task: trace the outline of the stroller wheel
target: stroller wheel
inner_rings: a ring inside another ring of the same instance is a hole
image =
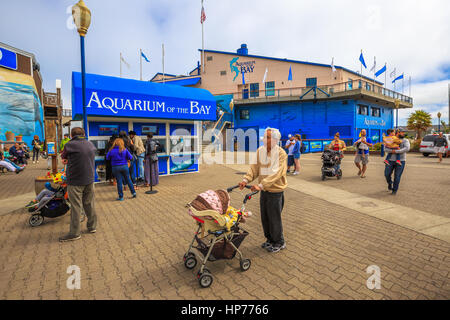
[[[191,257],[195,257],[195,255],[191,252],[187,252],[189,253],[184,254],[183,259],[183,261],[186,261],[187,258],[193,256]]]
[[[211,274],[211,272],[205,267],[204,269],[203,267],[203,272],[200,272],[200,269],[197,273],[197,277],[198,279],[202,276],[201,275],[206,273]]]
[[[242,271],[246,271],[249,270],[249,269],[251,265],[251,260],[249,259],[245,259],[240,261],[240,266]]]
[[[210,287],[213,281],[213,278],[211,274],[209,273],[207,273],[203,272],[199,279],[199,283],[202,288],[206,288]]]
[[[323,182],[326,178],[326,176],[323,172],[322,174],[322,178],[321,178]]]
[[[337,175],[337,179],[340,180],[342,177],[342,170],[339,170]]]
[[[42,215],[38,214],[34,214],[30,217],[29,221],[29,224],[33,227],[40,226],[43,222],[44,221],[44,217]]]
[[[195,268],[195,267],[197,264],[197,258],[196,260],[195,256],[191,256],[187,257],[184,263],[184,264],[187,269],[191,269]]]

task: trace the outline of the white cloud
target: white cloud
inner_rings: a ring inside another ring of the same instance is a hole
[[[234,51],[243,43],[248,43],[249,53],[284,58],[289,58],[330,64],[331,57],[335,57],[335,64],[359,71],[358,55],[362,48],[367,61],[371,61],[375,55],[379,66],[387,62],[389,71],[396,67],[399,74],[405,72],[406,77],[411,76],[413,82],[412,95],[418,106],[431,110],[445,103],[445,87],[442,93],[441,87],[449,77],[450,55],[450,22],[450,0],[369,0],[365,1],[349,0],[334,1],[260,0],[205,0],[206,19],[205,26],[205,45],[207,49]],[[200,0],[132,0],[128,1],[108,0],[85,0],[92,13],[92,23],[86,38],[86,72],[119,76],[119,52],[123,53],[131,68],[123,67],[124,77],[139,78],[139,48],[143,49],[151,60],[151,64],[144,64],[144,75],[147,80],[156,72],[162,71],[161,52],[161,43],[165,43],[165,69],[167,73],[184,74],[196,66],[201,46]],[[55,78],[63,79],[63,94],[66,107],[70,105],[70,91],[71,71],[80,69],[79,42],[77,32],[66,28],[67,20],[70,16],[65,10],[77,0],[63,1],[26,0],[4,2],[1,9],[12,14],[2,15],[0,22],[0,39],[4,42],[36,54],[44,77],[44,88],[53,92]],[[426,85],[415,84],[425,80],[433,82]],[[21,12],[18,20],[15,12]]]

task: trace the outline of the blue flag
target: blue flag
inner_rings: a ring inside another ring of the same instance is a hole
[[[242,77],[242,84],[245,85],[245,79],[244,72],[241,71]]]
[[[359,58],[359,59],[363,66],[367,69],[367,68],[363,55],[362,51]]]
[[[288,81],[292,81],[293,79],[291,66],[290,66],[288,78]]]
[[[384,73],[387,70],[386,65],[385,66],[375,73],[375,77],[377,77]]]
[[[141,56],[148,62],[150,62],[143,52],[141,50]]]
[[[393,80],[392,83],[394,83],[398,80],[400,80],[404,78],[404,74],[401,75]]]

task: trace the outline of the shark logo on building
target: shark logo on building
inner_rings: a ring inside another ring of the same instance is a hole
[[[235,72],[235,76],[234,76],[233,80],[234,82],[237,76],[238,76],[240,71],[239,70],[239,69],[235,64],[239,58],[240,57],[236,57],[229,61],[230,65],[231,72]]]

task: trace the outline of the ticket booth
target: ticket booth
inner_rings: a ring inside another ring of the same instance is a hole
[[[162,152],[158,153],[160,175],[170,175],[195,172],[199,171],[198,160],[201,150],[201,121],[216,121],[216,100],[210,92],[204,89],[193,88],[157,83],[92,74],[86,74],[86,110],[88,122],[87,135],[97,148],[96,163],[97,182],[103,181],[105,177],[105,165],[106,145],[110,137],[114,134],[118,135],[120,131],[128,132],[132,129],[145,142],[147,138],[147,133],[153,133],[153,139],[158,140],[162,147]],[[72,72],[72,114],[74,120],[83,120],[81,74],[77,72]]]

